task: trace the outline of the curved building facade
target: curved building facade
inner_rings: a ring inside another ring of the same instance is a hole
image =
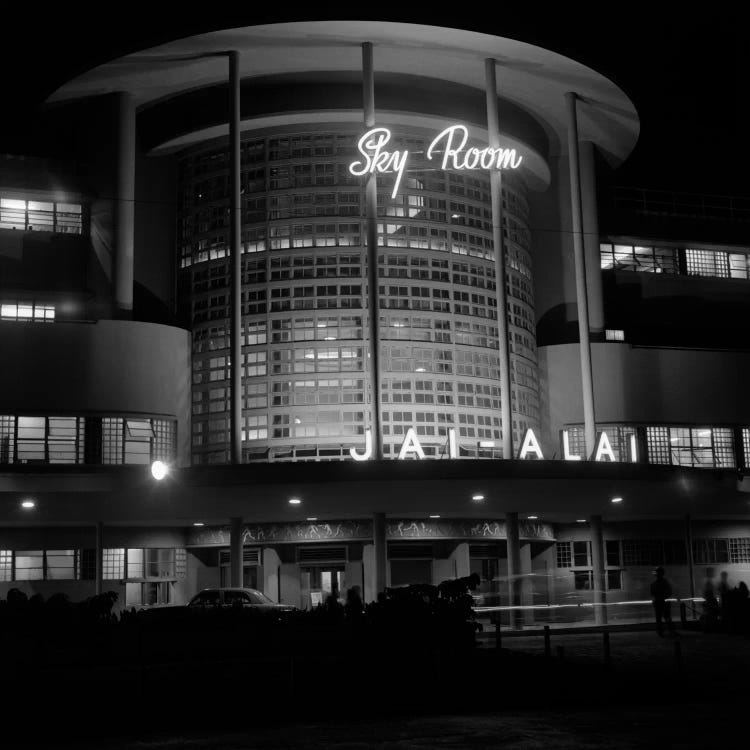
[[[350,447],[358,447],[373,417],[366,369],[368,304],[364,180],[348,171],[357,154],[358,133],[350,126],[303,128],[298,126],[263,134],[244,131],[242,145],[242,271],[243,439],[244,459],[348,459]],[[396,457],[407,430],[414,425],[426,456],[446,455],[449,427],[456,429],[461,457],[501,457],[497,309],[488,175],[436,169],[423,158],[432,136],[403,128],[394,135],[392,147],[415,155],[398,194],[393,198],[394,174],[378,182],[378,262],[382,420],[386,457]],[[227,462],[229,417],[229,173],[224,144],[195,146],[180,154],[179,266],[181,291],[189,299],[193,339],[193,462]],[[513,374],[513,428],[517,445],[527,428],[539,426],[530,212],[524,178],[508,175],[503,186],[509,329]]]

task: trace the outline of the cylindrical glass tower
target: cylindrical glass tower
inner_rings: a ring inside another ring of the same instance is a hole
[[[348,458],[352,445],[362,449],[364,432],[371,419],[367,364],[367,289],[363,179],[348,172],[361,132],[352,124],[296,126],[244,133],[242,146],[243,234],[243,460],[326,460]],[[384,456],[395,458],[407,430],[413,426],[427,457],[447,456],[448,427],[456,428],[460,457],[501,457],[497,317],[488,176],[483,172],[441,171],[423,157],[432,134],[402,127],[393,133],[392,149],[409,149],[409,168],[396,197],[391,197],[395,175],[378,176],[379,300]],[[189,308],[193,334],[193,392],[192,437],[194,463],[224,463],[229,457],[229,402],[228,155],[226,144],[216,140],[184,151],[180,159],[178,249],[180,298]],[[504,227],[508,281],[514,444],[518,446],[526,427],[538,428],[539,408],[529,210],[523,177],[507,170],[503,176]]]

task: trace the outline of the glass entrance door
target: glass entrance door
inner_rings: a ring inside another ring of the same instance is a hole
[[[329,565],[301,567],[301,592],[303,605],[313,608],[325,602],[328,596],[332,595],[343,604],[346,589],[345,578],[345,566]]]

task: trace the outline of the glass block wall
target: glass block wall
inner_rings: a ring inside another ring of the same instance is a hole
[[[348,458],[350,446],[363,446],[364,432],[371,420],[366,361],[367,289],[363,179],[348,172],[360,132],[332,130],[247,137],[242,142],[242,302],[243,460],[333,460]],[[379,302],[384,455],[395,457],[407,429],[414,426],[428,458],[447,454],[447,428],[455,427],[462,457],[501,457],[497,316],[489,189],[487,173],[439,171],[421,162],[426,138],[401,133],[393,147],[410,150],[410,168],[395,199],[391,174],[378,176]],[[189,305],[193,336],[192,448],[194,463],[224,463],[229,457],[229,364],[228,157],[225,144],[186,150],[180,159],[177,263],[181,300]],[[538,427],[539,407],[529,209],[522,177],[505,171],[503,190],[512,380],[513,426],[516,446],[527,427]]]

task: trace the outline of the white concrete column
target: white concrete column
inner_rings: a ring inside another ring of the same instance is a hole
[[[600,625],[607,623],[606,598],[606,561],[604,548],[602,516],[598,515],[592,515],[589,520],[591,539],[591,548],[593,575],[593,595],[595,624]]]
[[[383,592],[387,585],[386,573],[387,563],[387,550],[385,513],[374,513],[373,518],[374,565],[374,577],[375,599],[379,593]]]
[[[136,124],[134,100],[132,94],[119,91],[116,95],[117,117],[117,150],[115,210],[114,215],[114,252],[112,272],[113,278],[115,317],[123,319],[131,319],[133,308],[134,249],[135,178]]]
[[[230,451],[232,464],[242,464],[242,347],[242,327],[241,210],[240,102],[239,52],[233,51],[228,53],[229,67],[229,110],[230,220],[230,344],[231,378],[230,397],[231,401],[230,416]]]
[[[531,545],[528,541],[520,545],[520,576],[519,594],[520,602],[523,606],[528,607],[534,603],[534,587],[532,573],[532,566]],[[534,611],[530,609],[523,611],[523,615],[522,620],[525,625],[530,626],[534,624]]]
[[[103,522],[96,522],[95,547],[95,594],[99,595],[103,593]]]
[[[594,335],[603,334],[605,326],[601,269],[596,178],[595,146],[591,141],[582,141],[579,146],[584,252],[585,258],[590,330]]]
[[[503,211],[501,170],[491,169],[490,176],[492,225],[495,267],[499,356],[501,423],[503,458],[510,459],[514,458],[513,449],[511,381],[511,368],[508,335],[506,275],[504,240],[502,228]],[[487,57],[485,65],[486,109],[489,147],[499,148],[499,126],[497,105],[496,60]]]
[[[455,576],[456,578],[460,578],[469,576],[471,572],[470,557],[470,551],[469,544],[464,542],[457,545],[450,556],[454,564]]]
[[[579,149],[576,105],[578,96],[572,92],[565,93],[568,120],[567,124],[569,167],[571,190],[571,205],[577,304],[584,418],[586,446],[586,457],[589,457],[595,448],[596,432],[593,381],[590,344],[588,298],[586,278],[586,269],[583,239],[583,226],[579,158]]]
[[[518,606],[520,602],[521,560],[519,528],[518,513],[512,512],[506,514],[506,527],[508,574],[509,600],[509,606]],[[517,610],[510,610],[510,625],[513,629],[520,624],[521,619]]]
[[[264,593],[275,602],[279,602],[280,598],[280,567],[281,563],[280,558],[276,550],[270,547],[263,548],[262,558],[263,578],[262,584]]]
[[[233,587],[242,587],[243,583],[243,519],[240,517],[232,517],[230,520],[230,585]]]
[[[365,191],[365,207],[367,247],[368,331],[368,376],[371,398],[371,421],[373,453],[374,459],[383,460],[381,393],[379,360],[380,356],[378,274],[377,196],[377,182],[375,173],[371,172],[367,177]],[[371,42],[362,43],[363,103],[364,125],[367,131],[375,126],[375,107],[373,46]]]

